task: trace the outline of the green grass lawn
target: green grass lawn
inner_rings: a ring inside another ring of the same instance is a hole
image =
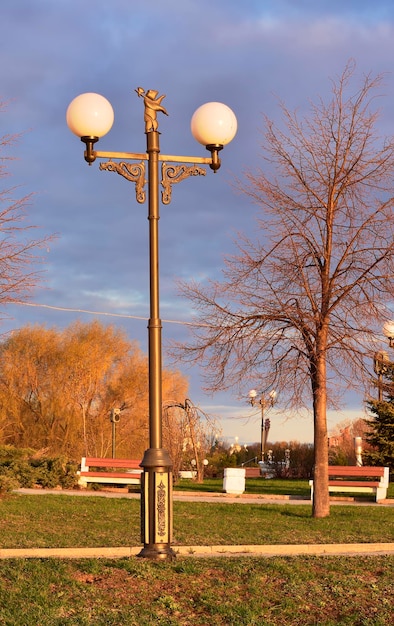
[[[209,626],[335,626],[391,626],[394,620],[394,555],[363,557],[281,557],[261,558],[240,556],[215,558],[179,557],[173,562],[153,562],[138,558],[65,560],[57,559],[0,559],[0,625],[9,626]],[[394,516],[392,507],[346,505],[332,506],[330,518],[318,520],[312,519],[310,503],[266,505],[261,500],[259,504],[174,502],[174,545],[289,543],[394,542]],[[139,500],[126,498],[80,497],[61,495],[15,495],[0,500],[0,548],[114,546],[139,545]]]
[[[261,478],[251,478],[245,480],[245,494],[279,495],[287,495],[308,498],[310,497],[310,489],[308,480],[289,479],[272,479],[268,480]],[[216,479],[204,479],[204,483],[200,484],[192,480],[186,479],[181,480],[175,487],[175,491],[191,491],[214,492],[219,493],[223,491],[223,479],[218,478]],[[389,486],[387,494],[387,498],[394,498],[394,481]],[[358,493],[356,497],[374,500],[373,496]]]
[[[310,489],[308,480],[300,480],[272,479],[268,480],[261,478],[249,478],[245,480],[245,493],[250,494],[279,495],[289,495],[308,498],[310,495]],[[203,483],[198,483],[190,479],[182,479],[174,487],[175,491],[197,491],[215,493],[219,493],[223,492],[223,478],[215,478],[213,479],[204,479]]]
[[[253,504],[236,504],[174,501],[174,542],[182,545],[249,544],[373,542],[394,542],[394,512],[392,507],[343,505],[331,507],[330,518],[317,519],[311,518],[311,506],[309,502],[302,504],[264,504],[264,500]],[[140,503],[138,499],[116,498],[109,499],[97,496],[82,497],[62,495],[11,495],[0,502],[0,548],[40,547],[83,547],[140,545]]]
[[[102,560],[28,560],[0,561],[0,624],[7,626],[271,626],[392,626],[394,615],[394,557],[373,557],[215,558],[206,559],[186,558],[169,563],[159,563],[136,559]]]

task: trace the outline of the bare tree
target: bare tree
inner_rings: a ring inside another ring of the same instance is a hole
[[[382,77],[364,76],[359,87],[353,91],[355,65],[350,61],[341,76],[332,82],[332,96],[327,104],[321,99],[310,107],[310,115],[301,119],[281,103],[283,130],[266,117],[265,122],[265,169],[256,173],[248,172],[243,190],[262,208],[258,223],[262,240],[252,241],[240,236],[237,254],[227,258],[223,280],[201,285],[197,283],[181,284],[181,290],[195,305],[199,314],[192,341],[180,350],[184,358],[201,364],[207,375],[207,388],[212,391],[237,386],[242,391],[251,380],[260,379],[262,388],[274,385],[281,393],[281,402],[292,408],[313,407],[315,459],[313,517],[329,516],[327,422],[327,402],[336,403],[341,387],[356,387],[362,379],[373,352],[373,337],[383,320],[391,317],[388,307],[393,298],[394,250],[394,142],[379,137],[375,101]]]
[[[186,398],[184,403],[172,402],[166,403],[163,408],[163,437],[172,460],[174,478],[176,482],[183,464],[187,464],[188,468],[193,467],[196,472],[196,482],[202,483],[204,476],[204,461],[211,444],[211,434],[216,426],[215,419],[203,411]]]
[[[28,297],[32,290],[39,284],[40,274],[36,265],[42,260],[37,254],[37,249],[46,248],[53,237],[49,236],[41,239],[31,238],[30,233],[36,227],[26,222],[26,209],[31,199],[32,193],[15,200],[16,187],[0,189],[0,305],[5,305]],[[9,135],[0,136],[0,180],[9,175],[5,162],[12,158],[7,154],[7,150],[18,141],[19,135]],[[0,113],[6,113],[6,103],[0,101]]]

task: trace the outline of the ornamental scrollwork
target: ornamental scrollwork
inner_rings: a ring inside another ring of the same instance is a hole
[[[189,166],[185,165],[169,165],[163,162],[162,167],[162,179],[161,184],[163,188],[162,195],[162,202],[165,206],[171,202],[172,188],[172,184],[178,183],[191,176],[206,175],[206,171],[204,168],[194,165]]]
[[[144,161],[137,163],[122,162],[116,163],[118,162],[109,161],[104,163],[100,163],[100,170],[112,171],[117,173],[128,180],[135,183],[136,199],[138,203],[143,204],[146,198],[146,193],[144,189],[146,183],[145,174],[145,165]]]
[[[157,535],[161,537],[165,537],[167,530],[167,525],[165,511],[166,513],[166,508],[167,490],[162,480],[157,489]]]

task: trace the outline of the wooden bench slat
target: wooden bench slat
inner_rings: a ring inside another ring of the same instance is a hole
[[[367,480],[363,481],[353,481],[341,480],[339,479],[335,481],[329,480],[329,486],[345,486],[352,487],[350,486],[359,487],[378,487],[380,486],[380,482],[370,481]]]
[[[258,467],[245,467],[245,477],[247,478],[260,477],[261,475],[260,468]]]
[[[142,472],[134,472],[136,473],[126,472],[123,473],[119,472],[106,472],[102,471],[98,472],[90,471],[81,471],[79,476],[88,476],[102,478],[100,477],[127,478],[138,478]]]
[[[88,467],[104,467],[125,468],[136,469],[140,468],[141,461],[136,460],[124,459],[108,459],[92,457],[86,457],[85,460],[84,465]]]
[[[328,466],[328,472],[329,476],[345,476],[343,475],[358,477],[380,477],[384,476],[384,467],[354,466]]]
[[[135,475],[134,477],[121,478],[119,477],[114,478],[112,477],[92,477],[90,476],[80,477],[79,484],[82,487],[87,487],[87,483],[96,483],[110,485],[124,485],[128,486],[135,485],[141,485],[141,481],[140,476]]]

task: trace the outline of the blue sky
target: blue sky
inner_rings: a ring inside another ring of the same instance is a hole
[[[10,163],[11,185],[20,185],[21,193],[36,192],[29,213],[30,222],[42,226],[42,232],[59,234],[47,254],[44,288],[35,293],[32,302],[65,309],[79,309],[143,318],[148,316],[148,230],[145,205],[135,203],[134,186],[112,173],[100,172],[97,163],[89,168],[83,159],[83,146],[65,125],[65,112],[70,101],[81,92],[98,91],[111,101],[116,115],[112,132],[101,140],[97,149],[136,152],[145,152],[143,106],[133,90],[139,86],[167,94],[164,103],[170,116],[159,119],[162,153],[206,156],[205,151],[190,134],[190,119],[195,109],[206,101],[221,101],[232,107],[238,119],[238,135],[222,154],[222,170],[174,185],[172,204],[160,208],[161,315],[164,320],[189,321],[192,314],[189,304],[181,300],[176,291],[176,278],[218,278],[224,255],[231,253],[237,231],[253,234],[258,208],[237,192],[235,181],[245,170],[260,167],[263,113],[276,120],[279,114],[277,96],[291,108],[307,111],[309,99],[329,94],[329,78],[340,74],[349,58],[355,58],[359,73],[387,73],[380,123],[384,134],[394,134],[394,79],[392,74],[394,53],[394,2],[385,0],[169,0],[2,0],[0,11],[0,100],[9,101],[8,112],[0,116],[0,134],[27,131],[12,152],[18,159]],[[259,440],[258,415],[247,405],[247,388],[243,398],[226,391],[211,397],[202,392],[199,370],[180,367],[190,380],[190,398],[208,412],[222,418],[223,435],[246,442]],[[87,322],[95,316],[40,307],[12,306],[5,313],[10,317],[2,322],[2,332],[30,323],[65,326],[78,317]],[[312,424],[310,416],[286,421],[279,402],[271,418],[271,439],[312,441]],[[101,321],[119,324],[146,350],[146,321],[136,319],[100,316]],[[350,404],[330,418],[330,424],[363,414],[362,397],[352,397]],[[186,337],[187,327],[179,323],[163,323],[164,357],[166,341]]]

